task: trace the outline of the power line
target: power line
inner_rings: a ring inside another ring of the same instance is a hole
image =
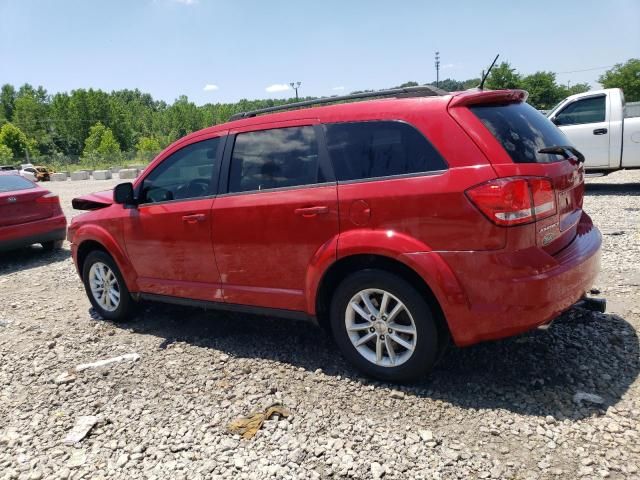
[[[570,71],[556,72],[554,73],[559,74],[564,74],[575,73],[591,71],[606,69],[614,67],[616,65],[609,65],[607,66],[595,67],[584,69]]]

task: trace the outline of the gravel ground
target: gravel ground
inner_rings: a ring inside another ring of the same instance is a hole
[[[640,478],[640,398],[638,329],[640,325],[640,172],[621,172],[590,181],[585,207],[604,233],[603,264],[597,287],[609,301],[611,312],[601,316],[577,309],[567,313],[548,330],[451,351],[430,377],[407,388],[366,380],[344,362],[331,342],[311,323],[214,312],[163,305],[146,305],[137,320],[119,326],[92,318],[90,306],[71,262],[68,248],[50,255],[34,247],[0,256],[0,478],[124,478],[191,479],[218,478],[378,478],[393,479],[512,478]],[[254,439],[245,440],[226,431],[229,421],[280,401],[291,413],[290,417],[267,420]],[[116,181],[47,184],[61,195],[68,216],[72,196],[114,186]],[[67,446],[63,441],[80,416],[99,415],[102,421],[79,443]],[[74,373],[74,366],[129,353],[137,353],[141,358]],[[573,396],[580,392],[598,396],[576,403]]]

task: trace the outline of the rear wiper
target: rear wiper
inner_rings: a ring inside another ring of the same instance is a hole
[[[571,159],[574,155],[579,163],[584,163],[585,159],[584,155],[573,146],[552,146],[550,147],[546,147],[539,150],[538,149],[538,153],[547,154],[555,154],[563,156],[566,159]]]

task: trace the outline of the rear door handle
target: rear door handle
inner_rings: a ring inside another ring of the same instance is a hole
[[[594,129],[593,132],[594,135],[602,135],[607,134],[608,130],[607,128],[601,128],[597,129]]]
[[[205,221],[207,215],[203,214],[189,214],[191,215],[186,215],[182,217],[183,222],[191,224],[193,224]]]
[[[312,207],[298,208],[294,210],[295,214],[300,215],[304,217],[310,217],[315,216],[321,214],[325,214],[329,213],[329,206],[314,206]]]

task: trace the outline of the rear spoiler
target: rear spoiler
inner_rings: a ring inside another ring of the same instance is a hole
[[[472,105],[487,104],[516,103],[525,102],[528,97],[528,92],[524,90],[468,90],[453,97],[449,104],[449,107],[468,106]]]

